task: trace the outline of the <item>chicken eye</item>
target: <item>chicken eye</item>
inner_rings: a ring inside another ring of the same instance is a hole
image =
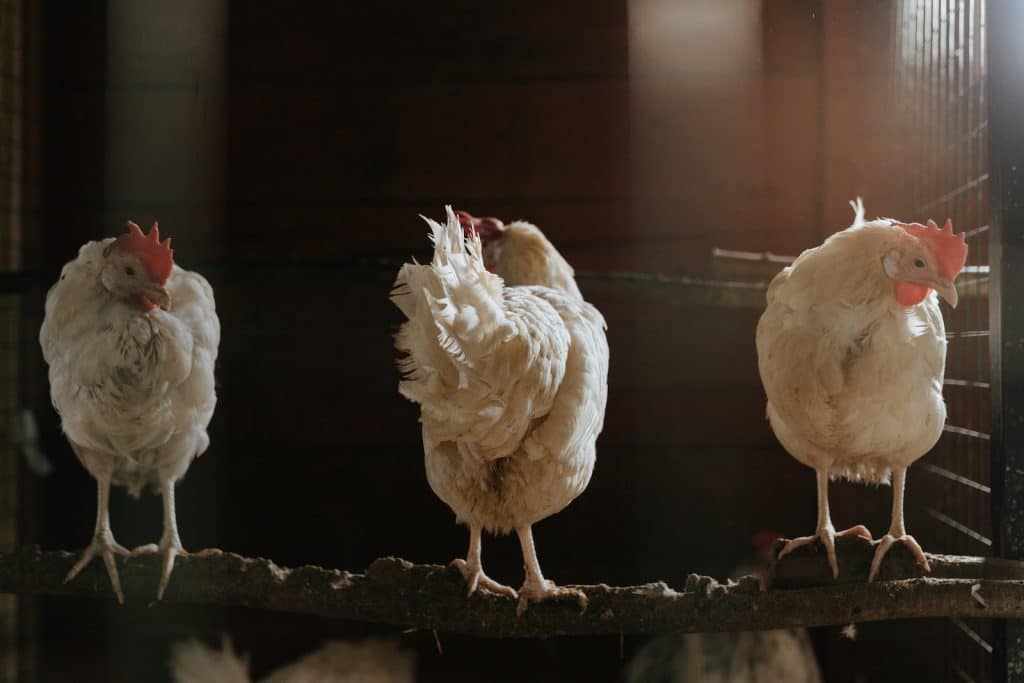
[[[924,268],[925,264],[923,260],[919,258],[918,258],[914,260],[914,266],[917,268]]]
[[[129,266],[127,266],[123,269],[125,273],[130,276],[134,276],[135,272],[133,268]]]

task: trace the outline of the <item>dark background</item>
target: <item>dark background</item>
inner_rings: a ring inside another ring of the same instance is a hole
[[[629,271],[718,279],[739,277],[711,255],[713,247],[794,254],[850,223],[849,198],[864,195],[869,215],[899,215],[909,208],[894,158],[915,140],[893,112],[893,5],[888,2],[599,0],[561,3],[286,2],[282,0],[76,3],[40,0],[25,4],[25,265],[34,283],[23,302],[23,402],[36,412],[55,472],[44,480],[22,472],[20,541],[49,548],[81,548],[92,531],[95,487],[66,445],[49,402],[45,366],[35,343],[46,287],[83,242],[119,233],[128,218],[173,237],[177,262],[206,275],[215,289],[223,329],[211,447],[178,487],[178,519],[185,548],[218,547],[291,566],[309,563],[358,571],[382,554],[438,564],[464,554],[468,535],[425,483],[416,407],[399,397],[391,336],[401,318],[386,296],[401,261],[430,255],[420,212],[437,218],[445,205],[538,224],[579,272],[584,295],[605,314],[612,353],[608,410],[593,481],[578,501],[534,530],[545,573],[560,583],[638,583],[664,579],[677,588],[691,571],[722,576],[751,554],[753,534],[767,528],[789,536],[811,533],[815,516],[814,475],[780,450],[766,424],[752,336],[761,305],[650,285],[619,285],[600,274]],[[23,680],[162,681],[169,643],[194,635],[213,642],[226,630],[262,674],[331,638],[389,633],[417,651],[421,680],[613,680],[642,639],[628,637],[501,641],[441,635],[442,655],[433,634],[248,610],[35,598],[22,602]],[[813,634],[829,681],[894,680],[912,672],[925,681],[948,673],[931,653],[943,644],[931,623],[905,622],[896,626],[864,625],[855,643],[826,628]],[[832,496],[837,527],[864,521],[879,535],[888,525],[889,490],[835,484]],[[112,524],[117,540],[130,547],[159,538],[159,498],[134,501],[118,490],[112,497]],[[518,545],[513,538],[484,539],[484,563],[493,577],[517,585],[523,580]]]

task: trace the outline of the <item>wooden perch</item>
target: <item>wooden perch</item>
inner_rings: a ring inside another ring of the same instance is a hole
[[[909,554],[897,546],[887,559],[886,577],[899,579],[868,584],[849,576],[851,582],[835,584],[829,575],[825,584],[796,588],[774,588],[763,592],[759,580],[751,575],[727,586],[697,574],[688,577],[680,592],[661,582],[631,587],[579,586],[589,598],[589,608],[581,614],[575,601],[532,605],[523,617],[517,617],[514,600],[481,592],[467,599],[464,580],[456,569],[434,565],[415,565],[397,558],[378,559],[362,574],[309,566],[286,570],[265,559],[251,559],[217,550],[206,550],[179,558],[165,598],[169,602],[241,606],[489,637],[538,637],[595,634],[651,634],[678,631],[725,631],[842,624],[887,619],[947,616],[1024,619],[1024,563],[977,558],[930,556],[935,576],[921,578]],[[0,556],[0,593],[90,596],[114,598],[101,562],[94,562],[69,584],[61,582],[76,556],[67,552],[43,552],[33,545]],[[159,558],[153,554],[118,560],[127,601],[153,601],[159,576]],[[809,549],[781,562],[775,573],[777,583],[809,584],[826,565],[824,556]],[[840,567],[857,573],[868,564],[872,550],[868,542],[842,538]]]

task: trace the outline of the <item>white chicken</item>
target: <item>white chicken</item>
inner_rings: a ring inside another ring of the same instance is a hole
[[[743,632],[674,633],[656,637],[643,646],[630,661],[624,672],[625,683],[821,683],[822,674],[807,630],[794,628]],[[735,568],[730,575],[731,580],[755,574],[766,587],[777,534],[770,531],[760,531],[753,537],[757,554]]]
[[[401,649],[395,641],[370,639],[362,642],[333,641],[262,678],[259,683],[413,683],[416,659],[411,651]],[[172,653],[171,666],[174,683],[251,683],[248,661],[235,653],[230,641],[226,640],[221,650],[214,650],[195,640],[176,644]]]
[[[183,553],[176,522],[174,488],[193,460],[208,448],[207,427],[215,408],[214,367],[221,332],[211,287],[201,275],[174,266],[170,238],[161,243],[156,223],[147,236],[132,222],[128,232],[118,237],[84,244],[77,258],[64,266],[59,281],[48,291],[40,341],[49,372],[52,403],[60,415],[62,427],[78,459],[97,482],[97,514],[93,539],[66,577],[69,582],[97,555],[103,558],[115,595],[123,603],[123,595],[114,556],[131,554],[114,540],[109,521],[108,503],[111,483],[123,486],[136,498],[147,484],[159,491],[163,498],[164,530],[158,546],[146,545],[133,552],[159,552],[163,557],[158,599],[164,594],[177,555]]]
[[[596,440],[602,428],[607,395],[608,350],[603,316],[582,298],[570,266],[537,227],[523,221],[505,225],[494,218],[477,219],[448,207],[446,226],[428,219],[436,252],[431,265],[405,264],[398,275],[391,299],[408,319],[396,334],[396,347],[402,352],[400,394],[420,405],[426,472],[431,488],[470,529],[467,559],[454,561],[467,580],[469,595],[479,587],[518,599],[517,611],[521,614],[531,602],[559,596],[574,597],[584,609],[587,601],[582,592],[558,587],[544,578],[536,555],[531,525],[563,509],[587,487],[595,464]],[[487,577],[481,565],[481,531],[519,534],[527,578],[518,592]]]
[[[853,226],[828,238],[821,246],[806,251],[772,280],[767,293],[767,307],[759,322],[756,339],[760,374],[768,398],[767,415],[775,435],[792,456],[817,472],[818,519],[816,534],[791,540],[778,556],[820,539],[834,576],[838,577],[834,537],[852,534],[871,539],[871,533],[861,524],[836,534],[829,514],[828,483],[831,476],[878,484],[892,480],[893,498],[891,527],[876,547],[868,579],[876,579],[882,559],[894,543],[906,544],[926,572],[930,567],[917,541],[905,531],[903,505],[906,468],[932,448],[942,433],[947,412],[942,396],[946,343],[943,319],[935,292],[955,308],[958,299],[954,283],[966,260],[967,249],[963,234],[954,235],[949,220],[943,230],[930,220],[927,226],[884,219],[865,222],[863,206],[857,199]]]
[[[654,639],[638,652],[625,671],[625,683],[821,683],[822,677],[808,633],[802,629],[775,629],[777,630],[688,634],[671,634]]]

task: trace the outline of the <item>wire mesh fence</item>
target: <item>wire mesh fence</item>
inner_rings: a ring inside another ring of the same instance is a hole
[[[986,556],[993,551],[992,480],[990,439],[991,405],[989,298],[988,131],[986,88],[985,2],[981,0],[903,0],[894,7],[893,104],[896,108],[901,144],[894,151],[894,177],[904,185],[904,214],[918,220],[951,218],[957,231],[966,232],[969,249],[967,264],[957,282],[961,302],[955,311],[945,307],[948,345],[944,392],[948,410],[946,431],[933,451],[917,464],[912,475],[918,509],[915,529],[931,551]],[[993,669],[992,621],[950,619],[944,630],[949,681],[991,681]]]

